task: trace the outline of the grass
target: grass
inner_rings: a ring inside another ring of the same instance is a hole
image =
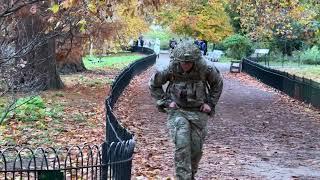
[[[84,73],[82,74],[61,75],[61,78],[66,86],[73,86],[77,84],[84,86],[95,87],[102,87],[108,84],[112,84],[112,83],[114,79],[108,78],[110,77],[100,76],[96,76],[92,74],[89,73],[87,74]],[[59,95],[59,92],[56,96],[61,97],[65,96],[64,95],[60,93]]]
[[[224,63],[228,63],[232,61],[232,60],[236,60],[233,58],[231,58],[226,56],[222,56],[220,57],[218,62]]]
[[[2,120],[1,120],[3,117],[5,110],[7,109],[10,102],[8,98],[9,97],[3,96],[1,97],[0,98],[0,127],[1,125],[5,120],[6,122],[6,118]]]
[[[7,101],[4,97],[0,97],[0,112],[2,112],[2,109],[4,109],[7,102]],[[0,113],[0,114],[1,114],[2,113]]]
[[[312,67],[297,67],[285,68],[287,67],[280,68],[276,68],[278,69],[290,73],[288,74],[293,74],[300,77],[304,77],[308,79],[311,79],[317,82],[320,82],[320,66],[314,66]]]
[[[64,114],[64,107],[58,102],[42,102],[46,105],[41,109],[34,109],[35,104],[25,104],[25,107],[22,106],[12,111],[10,116],[6,120],[4,123],[0,124],[0,147],[10,145],[27,144],[32,145],[51,144],[53,137],[47,134],[53,132],[56,128],[60,126],[64,126],[65,124],[60,123]],[[45,133],[46,135],[40,136]]]
[[[304,77],[308,79],[311,79],[315,81],[320,82],[320,66],[318,65],[299,64],[298,62],[290,61],[270,61],[269,63],[269,67],[274,69],[278,69],[278,70],[287,72],[290,74],[292,74],[300,77]],[[263,61],[258,63],[262,65],[265,66],[266,66],[264,61]]]
[[[303,67],[301,68],[312,67],[316,67],[316,65],[300,64],[298,62],[288,61],[269,61],[269,66],[272,67],[276,67],[276,68],[278,67],[283,68],[281,67],[288,68],[296,68]],[[262,60],[258,62],[260,64],[265,66],[265,62],[266,61]],[[268,62],[266,62],[267,64],[268,67]]]
[[[122,53],[124,54],[118,54],[102,57],[92,56],[88,55],[84,57],[83,56],[83,61],[86,68],[90,70],[102,69],[106,67],[108,68],[117,69],[122,69],[130,64],[135,61],[143,57],[143,55],[137,54],[126,54]]]
[[[178,40],[178,36],[164,29],[159,29],[161,30],[156,30],[150,31],[143,36],[147,39],[156,40],[154,39],[159,38],[160,42],[160,46],[161,50],[168,50],[169,48],[169,42],[172,37],[173,37],[177,40]]]
[[[283,61],[279,60],[275,60],[269,61],[269,67],[268,64],[266,66],[264,60],[260,60],[258,63],[258,64],[282,71],[288,72],[290,74],[295,75],[299,77],[303,77],[308,79],[312,79],[313,81],[320,82],[320,66],[318,65],[313,65],[303,64],[290,60],[285,60]],[[234,59],[224,56],[222,56],[219,60],[219,62],[226,63],[227,63]]]

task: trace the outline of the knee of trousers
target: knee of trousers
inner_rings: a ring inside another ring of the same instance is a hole
[[[176,117],[174,120],[174,140],[177,149],[188,147],[190,147],[191,143],[190,130],[190,125],[188,121],[184,118],[180,117]]]

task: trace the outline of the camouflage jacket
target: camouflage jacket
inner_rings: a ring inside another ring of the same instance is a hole
[[[153,97],[157,100],[157,104],[160,109],[167,107],[169,103],[173,101],[177,103],[180,108],[188,110],[199,110],[201,105],[205,103],[209,104],[213,110],[219,99],[222,91],[223,85],[223,81],[220,72],[214,67],[209,66],[202,60],[199,62],[197,62],[191,71],[187,73],[184,73],[178,63],[171,63],[168,68],[162,71],[156,72],[151,78],[149,84],[149,88]],[[168,83],[166,90],[163,90],[163,85]]]

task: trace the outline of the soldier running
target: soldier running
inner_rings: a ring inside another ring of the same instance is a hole
[[[189,180],[194,179],[202,153],[202,149],[205,137],[207,133],[207,121],[209,117],[214,115],[215,111],[215,107],[220,97],[223,86],[223,81],[220,72],[214,67],[208,66],[205,61],[201,56],[200,50],[192,42],[180,42],[173,51],[173,56],[167,69],[155,73],[152,77],[149,83],[151,94],[156,100],[159,111],[168,113],[168,119],[167,123],[171,137],[175,145],[175,166],[176,178],[179,180]],[[165,93],[161,86],[169,82]]]

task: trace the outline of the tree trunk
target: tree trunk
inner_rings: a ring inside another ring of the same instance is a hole
[[[51,38],[48,38],[48,35],[44,33],[45,25],[37,15],[32,15],[22,18],[17,27],[18,37],[16,44],[16,51],[26,52],[23,55],[16,59],[16,63],[17,67],[21,67],[17,73],[16,86],[18,90],[27,91],[40,90],[55,89],[59,89],[63,87],[63,84],[58,73],[56,69],[55,43],[55,39]],[[24,66],[19,66],[19,64],[24,64]]]
[[[57,49],[57,63],[59,72],[63,74],[67,74],[85,71],[86,69],[83,63],[82,59],[83,53],[84,55],[83,46],[83,39],[79,37],[74,37],[72,40],[72,45],[70,39]]]

